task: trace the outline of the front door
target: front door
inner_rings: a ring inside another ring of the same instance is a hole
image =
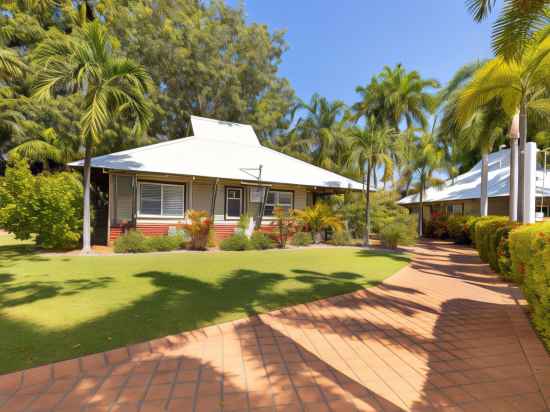
[[[237,219],[242,215],[242,211],[243,201],[242,203],[243,192],[242,188],[237,188],[228,187],[226,190],[226,219]]]

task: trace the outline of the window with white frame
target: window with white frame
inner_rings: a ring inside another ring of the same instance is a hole
[[[273,216],[273,212],[276,207],[282,208],[287,211],[293,208],[293,192],[289,191],[281,191],[269,190],[264,211],[264,216]]]
[[[147,182],[139,182],[139,216],[181,217],[184,215],[185,197],[185,185],[166,184]]]

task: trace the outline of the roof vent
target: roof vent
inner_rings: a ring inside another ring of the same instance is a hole
[[[205,118],[196,116],[191,116],[191,122],[193,130],[193,135],[199,138],[223,142],[227,142],[244,145],[260,146],[260,143],[253,129],[250,125],[246,125]]]

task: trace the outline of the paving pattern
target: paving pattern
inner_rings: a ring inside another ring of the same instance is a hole
[[[374,288],[272,312],[268,314],[172,336],[103,353],[0,376],[0,411],[122,411],[241,412],[310,411],[550,411],[550,358],[529,324],[520,291],[498,280],[477,257],[473,250],[440,242],[429,242],[417,246],[412,264]]]

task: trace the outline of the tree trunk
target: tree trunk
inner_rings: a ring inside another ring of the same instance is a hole
[[[420,206],[419,213],[418,218],[419,216],[418,229],[419,237],[423,237],[423,203],[424,183],[424,179],[421,178],[420,195]]]
[[[366,199],[365,212],[365,223],[364,244],[365,246],[369,246],[370,226],[370,184],[372,167],[369,162],[367,173],[367,186],[365,194]]]
[[[488,216],[488,158],[489,156],[486,149],[483,149],[482,156],[481,182],[480,199],[480,216]]]
[[[519,162],[518,185],[518,220],[522,222],[525,215],[524,183],[525,169],[525,154],[527,139],[527,109],[525,101],[523,99],[520,106],[519,121]]]
[[[84,184],[83,207],[83,234],[82,239],[83,241],[82,254],[87,254],[91,253],[91,229],[90,206],[90,186],[91,164],[91,147],[90,143],[86,143],[83,176],[84,174]]]
[[[372,171],[373,179],[373,181],[375,188],[376,189],[378,185],[378,181],[377,177],[376,168],[374,167]]]

